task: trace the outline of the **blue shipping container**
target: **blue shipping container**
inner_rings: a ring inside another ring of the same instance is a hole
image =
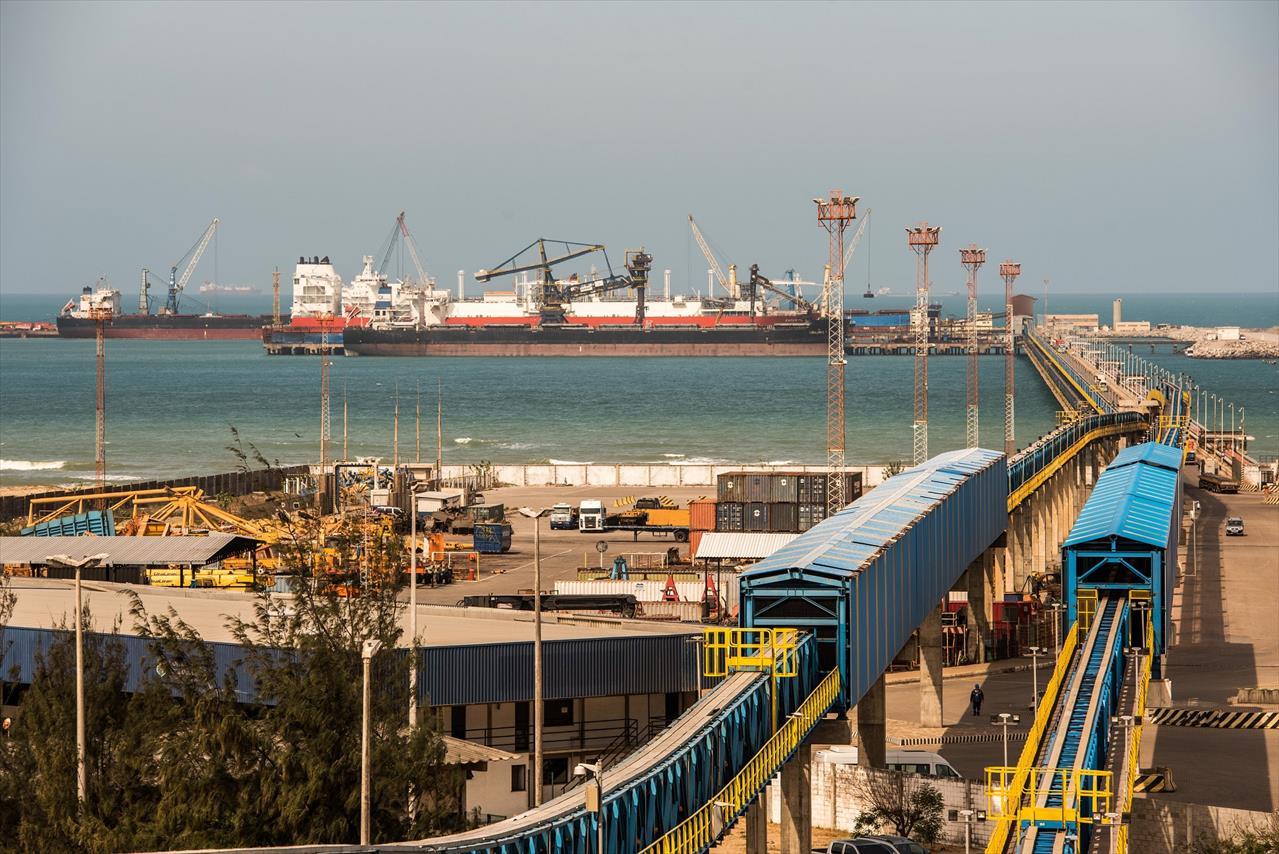
[[[513,529],[508,523],[475,523],[473,530],[473,547],[475,551],[486,554],[492,554],[508,552],[511,547]]]

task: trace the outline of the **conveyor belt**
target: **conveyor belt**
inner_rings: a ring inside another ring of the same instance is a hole
[[[723,709],[741,696],[755,689],[762,689],[768,678],[764,673],[733,673],[701,698],[660,735],[608,770],[605,776],[606,801],[618,796],[632,784],[645,778],[696,737],[704,728],[715,723]],[[422,840],[376,846],[378,851],[467,852],[501,848],[583,810],[585,796],[583,787],[577,787],[536,808],[500,822],[462,833]]]

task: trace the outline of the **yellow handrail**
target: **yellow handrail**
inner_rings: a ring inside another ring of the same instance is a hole
[[[643,850],[640,854],[691,854],[708,848],[736,819],[757,796],[793,751],[800,747],[809,731],[837,699],[840,689],[840,673],[836,669],[827,675],[758,753],[749,760],[744,768],[703,806],[662,837]]]
[[[1063,366],[1054,353],[1039,340],[1037,335],[1032,334],[1027,337],[1058,369],[1063,377],[1078,391],[1087,405],[1097,413],[1104,413],[1105,409],[1094,400],[1067,369]]]
[[[1118,811],[1121,815],[1128,810],[1133,800],[1135,784],[1140,764],[1140,749],[1144,724],[1138,723],[1133,726],[1129,737],[1126,776],[1118,797]],[[1148,619],[1145,629],[1146,647],[1137,684],[1137,692],[1134,715],[1139,720],[1144,718],[1154,655],[1153,640],[1153,621]],[[1118,828],[1116,843],[1116,854],[1127,854],[1129,847],[1129,826],[1125,823]]]
[[[998,854],[1006,845],[1012,822],[1016,818],[1031,770],[1038,754],[1039,746],[1058,698],[1078,642],[1079,627],[1077,622],[1071,628],[1065,639],[1056,665],[1037,709],[1034,721],[1029,731],[1010,784],[1005,788],[1006,796],[997,804],[991,797],[988,789],[988,817],[998,821],[986,850],[988,854]]]

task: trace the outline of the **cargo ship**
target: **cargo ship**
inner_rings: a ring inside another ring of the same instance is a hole
[[[100,309],[110,309],[112,319],[105,327],[105,336],[111,338],[201,340],[235,339],[250,340],[260,338],[263,327],[269,325],[273,319],[268,315],[226,314],[182,314],[169,312],[124,314],[121,309],[120,292],[101,282],[97,287],[85,287],[77,300],[69,300],[56,317],[57,336],[68,338],[94,338],[97,331],[91,312]]]

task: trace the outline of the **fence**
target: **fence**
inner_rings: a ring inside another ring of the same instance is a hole
[[[195,486],[211,497],[223,494],[239,496],[258,491],[273,491],[281,489],[285,478],[308,475],[310,470],[305,464],[280,468],[233,472],[164,480],[155,480],[124,483],[114,483],[109,486],[109,491],[145,490]],[[59,497],[70,497],[102,491],[95,484],[69,490],[54,490],[38,493],[0,497],[0,520],[7,520],[25,516],[29,501],[34,498]]]
[[[498,484],[509,486],[590,486],[605,487],[625,486],[648,487],[708,487],[708,496],[713,496],[719,475],[735,472],[802,472],[825,473],[825,466],[800,466],[681,464],[576,463],[572,464],[495,464],[481,473],[486,485],[478,488],[489,488]],[[879,465],[848,466],[845,471],[861,474],[865,487],[877,485],[885,478],[885,466]],[[442,470],[443,481],[448,484],[477,478],[476,468],[466,465],[443,465]]]

